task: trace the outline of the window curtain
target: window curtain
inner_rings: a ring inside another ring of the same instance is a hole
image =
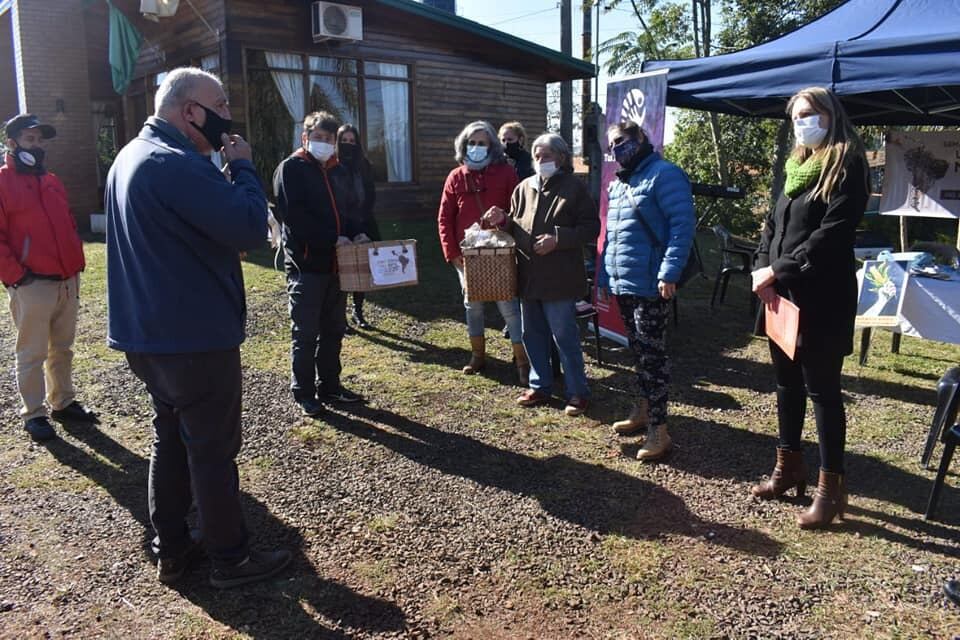
[[[271,70],[271,75],[287,109],[293,120],[292,141],[292,149],[295,150],[301,146],[301,137],[302,125],[305,115],[305,100],[303,78],[300,73],[293,73]],[[302,68],[302,60],[299,55],[270,52],[265,52],[268,67],[297,68]]]
[[[384,119],[384,141],[386,153],[388,182],[408,182],[412,180],[412,163],[410,149],[410,132],[408,82],[380,80],[380,87]],[[379,63],[379,75],[388,77],[407,78],[407,65]]]
[[[355,76],[356,70],[354,62],[341,59],[325,58],[312,56],[309,60],[309,71],[314,72],[346,74],[352,75],[310,75],[311,94],[308,98],[309,110],[328,110],[343,123],[359,125],[358,106],[358,84]],[[318,102],[314,93],[318,88],[323,98]]]

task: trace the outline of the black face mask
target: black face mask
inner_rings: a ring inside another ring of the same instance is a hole
[[[232,126],[232,120],[223,118],[212,110],[197,102],[206,113],[206,118],[204,124],[200,126],[193,122],[189,123],[201,133],[215,151],[219,151],[223,147],[223,143],[221,139],[221,134],[229,134]]]
[[[352,163],[357,159],[358,155],[357,145],[352,143],[347,143],[339,142],[337,154],[340,161],[347,163]]]
[[[504,147],[506,155],[511,158],[516,158],[520,155],[521,149],[520,143],[517,141],[507,143]]]
[[[19,173],[41,175],[46,172],[43,163],[45,156],[45,152],[41,147],[29,148],[25,148],[18,145],[12,152],[16,168]]]

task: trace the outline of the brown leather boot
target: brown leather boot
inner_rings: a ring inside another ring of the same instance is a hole
[[[477,373],[485,368],[485,336],[472,336],[470,339],[472,355],[471,359],[467,365],[463,367],[462,372],[469,375]]]
[[[512,347],[519,380],[518,385],[525,388],[529,385],[530,363],[524,345],[514,343]]]
[[[633,407],[628,417],[624,420],[618,421],[613,423],[613,430],[619,435],[625,436],[632,435],[643,429],[647,428],[649,422],[648,409],[648,400],[645,398],[640,398]]]
[[[826,471],[821,469],[819,473],[819,480],[817,489],[814,495],[813,503],[810,508],[797,516],[797,523],[803,529],[815,529],[827,527],[837,515],[842,521],[847,504],[847,495],[843,475]]]
[[[758,484],[752,487],[751,491],[754,496],[764,499],[771,499],[779,497],[791,488],[796,487],[796,494],[798,498],[805,494],[806,488],[808,469],[803,459],[802,451],[794,451],[779,447],[776,451],[776,464],[769,480]]]

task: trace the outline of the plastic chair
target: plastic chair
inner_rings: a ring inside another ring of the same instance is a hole
[[[933,485],[924,517],[926,519],[933,519],[936,511],[948,469],[956,448],[960,441],[960,424],[955,424],[943,433],[942,441],[944,442],[944,448],[936,478]]]
[[[958,413],[960,409],[960,367],[952,367],[939,380],[937,386],[937,405],[925,446],[920,459],[922,465],[927,468],[938,438],[946,427],[956,422]]]
[[[721,265],[716,277],[709,307],[714,308],[719,292],[719,305],[724,301],[730,276],[734,274],[744,275],[749,278],[752,271],[753,257],[757,249],[757,245],[745,239],[734,236],[722,224],[716,224],[712,229],[718,240],[721,253]],[[751,302],[750,309],[753,314],[755,307],[755,299],[751,291]]]

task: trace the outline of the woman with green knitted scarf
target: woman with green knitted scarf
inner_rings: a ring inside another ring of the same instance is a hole
[[[801,309],[797,350],[792,360],[771,340],[770,350],[776,376],[779,437],[775,467],[770,479],[753,487],[752,494],[759,499],[775,499],[794,487],[799,497],[805,493],[808,475],[801,444],[807,397],[812,401],[819,441],[820,465],[818,484],[811,507],[796,517],[800,528],[822,528],[843,515],[847,500],[844,469],[846,423],[841,391],[841,370],[844,357],[852,352],[857,290],[854,250],[855,229],[862,217],[868,199],[867,166],[863,144],[834,92],[817,86],[797,92],[787,104],[787,113],[793,122],[796,145],[786,164],[785,190],[766,219],[753,271],[753,290],[763,303],[758,321],[758,333],[763,329],[765,308],[779,296],[789,299]]]

